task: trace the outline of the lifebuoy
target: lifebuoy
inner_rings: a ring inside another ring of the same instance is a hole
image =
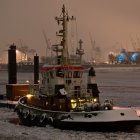
[[[31,117],[31,121],[35,120],[36,116],[36,114],[32,114]]]
[[[17,112],[18,115],[22,114],[21,113],[21,109],[16,108],[14,111]]]
[[[17,112],[19,116],[22,116],[23,114],[23,110],[21,109],[17,109]]]
[[[50,117],[49,116],[48,121],[50,124],[53,124],[53,119],[54,118]]]
[[[46,114],[42,114],[44,115],[41,115],[40,119],[40,123],[42,123],[46,118]]]
[[[23,116],[25,119],[29,116],[30,112],[28,111],[26,111],[23,115]]]

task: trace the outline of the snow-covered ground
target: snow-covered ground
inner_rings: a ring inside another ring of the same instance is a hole
[[[136,128],[138,129],[137,132],[109,132],[111,133],[103,132],[90,132],[80,131],[64,130],[56,129],[50,126],[42,127],[28,127],[13,123],[16,122],[18,117],[17,117],[16,113],[12,112],[14,111],[6,108],[0,108],[0,140],[125,140],[123,139],[130,140],[139,140],[140,138],[140,128]]]
[[[140,138],[140,127],[138,127],[132,132],[92,132],[65,130],[56,129],[48,125],[45,127],[29,127],[23,126],[18,124],[18,118],[15,112],[14,111],[7,108],[0,108],[0,140],[54,140],[125,140],[139,140]],[[123,68],[119,67],[121,68],[96,68],[96,77],[100,92],[100,99],[103,100],[107,98],[108,99],[112,99],[114,100],[114,104],[118,106],[132,106],[140,108],[140,67],[136,68]],[[18,74],[20,82],[22,82],[30,78],[33,80],[33,75],[32,73],[28,74],[24,73],[20,73]],[[0,72],[0,83],[7,82],[7,73],[3,72],[4,73]],[[5,86],[0,86],[0,93],[4,93],[5,91]]]

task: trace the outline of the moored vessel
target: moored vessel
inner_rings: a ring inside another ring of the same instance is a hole
[[[52,125],[55,127],[63,129],[84,130],[100,131],[126,130],[130,130],[136,126],[140,124],[140,118],[136,111],[130,108],[114,109],[112,101],[106,100],[102,103],[100,102],[99,93],[98,87],[96,81],[96,75],[93,67],[91,67],[87,75],[87,81],[83,78],[85,70],[81,64],[74,63],[69,56],[68,48],[67,35],[67,25],[69,21],[74,19],[74,16],[70,17],[66,11],[65,7],[63,4],[61,16],[55,18],[58,24],[59,25],[63,25],[57,34],[61,39],[60,44],[53,45],[53,49],[56,53],[56,63],[51,65],[43,65],[40,71],[42,76],[42,80],[38,91],[33,91],[29,94],[20,98],[17,105],[15,109],[19,117],[22,124],[30,126],[34,125],[41,126],[45,126],[48,124]]]

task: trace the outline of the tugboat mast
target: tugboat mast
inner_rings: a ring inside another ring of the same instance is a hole
[[[60,46],[62,46],[62,48],[60,51],[57,47],[56,52],[57,54],[59,50],[60,53],[61,51],[61,60],[60,64],[67,64],[69,63],[68,59],[69,61],[68,46],[68,38],[67,40],[68,33],[67,22],[68,24],[69,20],[74,20],[74,19],[73,15],[72,17],[69,17],[67,11],[66,13],[65,5],[63,5],[62,10],[62,15],[61,13],[60,17],[56,17],[55,19],[57,20],[58,25],[62,25],[62,29],[57,32],[56,35],[61,37],[62,38],[61,41]]]

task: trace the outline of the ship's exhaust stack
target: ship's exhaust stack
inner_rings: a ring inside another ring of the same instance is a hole
[[[35,57],[34,55],[34,84],[39,84],[39,56],[37,56],[37,53]]]
[[[16,57],[16,47],[13,43],[13,45],[11,45],[8,51],[8,83],[11,84],[16,84],[17,82],[17,72]]]
[[[99,99],[99,93],[100,93],[98,89],[98,87],[96,81],[96,76],[95,71],[93,67],[91,67],[88,74],[88,85],[87,86],[88,90],[91,90],[92,94],[92,96]]]

